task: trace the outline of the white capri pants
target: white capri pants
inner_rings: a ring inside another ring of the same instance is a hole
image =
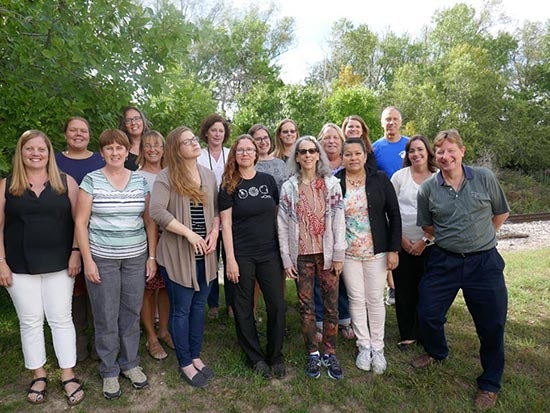
[[[44,314],[52,331],[53,344],[60,369],[71,368],[76,365],[76,338],[71,309],[74,281],[66,269],[61,271],[41,274],[24,274],[14,273],[11,286],[7,288],[15,307],[19,319],[21,339],[25,365],[27,369],[34,370],[43,366],[46,362],[46,352],[44,334]]]
[[[357,338],[357,345],[379,351],[384,348],[385,309],[384,300],[384,291],[386,283],[387,265],[387,253],[380,253],[368,260],[361,260],[345,259],[343,269],[343,276],[349,299],[349,309],[353,328]]]

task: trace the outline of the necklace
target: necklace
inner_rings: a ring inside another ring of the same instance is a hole
[[[365,176],[362,177],[356,180],[353,180],[348,177],[346,177],[346,179],[352,186],[357,188],[358,187],[363,186],[365,181]]]

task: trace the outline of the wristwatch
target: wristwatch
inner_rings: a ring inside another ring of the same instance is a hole
[[[434,240],[428,238],[424,236],[423,238],[422,236],[422,239],[424,242],[426,246],[430,246],[434,244]]]

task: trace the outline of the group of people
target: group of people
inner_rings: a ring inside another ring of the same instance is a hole
[[[402,115],[396,107],[385,108],[380,119],[385,135],[371,144],[368,125],[357,115],[346,117],[341,128],[332,122],[324,125],[318,137],[299,135],[297,123],[288,118],[280,122],[272,139],[269,129],[257,123],[226,148],[230,124],[217,113],[203,119],[198,137],[187,127],[175,128],[165,137],[152,129],[141,109],[126,107],[118,129],[107,129],[99,135],[99,153],[88,151],[91,129],[85,118],[73,117],[65,124],[66,151],[55,153],[47,135],[37,130],[26,131],[17,143],[12,174],[0,182],[0,285],[7,287],[19,317],[25,366],[34,372],[26,400],[36,404],[45,402],[47,382],[43,321],[48,318],[69,406],[83,401],[84,391],[72,368],[89,355],[97,355],[105,399],[117,399],[121,394],[119,375],[128,378],[136,390],[149,386],[139,361],[140,319],[144,329],[148,353],[158,361],[168,356],[161,343],[175,350],[182,380],[195,387],[206,387],[215,373],[200,357],[206,317],[219,318],[218,262],[223,259],[226,314],[234,317],[237,339],[251,369],[266,379],[286,377],[284,354],[286,278],[296,281],[302,332],[307,353],[305,375],[318,379],[324,366],[330,379],[340,380],[344,374],[336,354],[337,332],[357,343],[356,367],[382,375],[388,365],[384,354],[385,292],[386,282],[395,287],[395,304],[402,351],[419,342],[427,352],[412,363],[417,369],[448,357],[443,327],[446,313],[461,287],[481,340],[481,360],[484,372],[478,379],[477,405],[485,408],[494,406],[504,364],[503,334],[506,317],[506,289],[502,273],[504,264],[496,248],[496,231],[508,216],[508,205],[499,184],[490,170],[462,165],[465,147],[457,130],[442,131],[431,145],[425,136],[401,136]],[[256,323],[256,304],[261,290],[267,314],[267,347],[262,349]],[[93,318],[94,341],[89,344],[86,329]]]

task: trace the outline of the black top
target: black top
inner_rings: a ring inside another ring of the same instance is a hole
[[[275,180],[271,175],[257,171],[255,176],[251,180],[244,179],[236,188],[234,193],[230,195],[222,188],[218,195],[218,205],[220,211],[232,208],[232,230],[235,256],[259,256],[271,254],[275,251],[279,251],[276,224],[277,207],[279,200],[279,194]]]
[[[6,200],[5,209],[4,241],[7,263],[13,273],[34,274],[40,274],[60,271],[67,268],[73,240],[74,226],[71,210],[71,206],[67,191],[60,195],[53,190],[48,182],[38,198],[32,190],[27,190],[20,196],[14,196],[8,191],[11,181],[11,176],[7,178],[5,196]],[[66,187],[66,175],[62,174],[62,179]]]
[[[370,168],[367,163],[365,167],[367,176],[365,188],[367,196],[369,218],[374,247],[374,254],[393,251],[398,253],[401,249],[401,219],[398,201],[394,188],[384,172]],[[335,175],[340,181],[343,197],[346,193],[346,171],[344,168]]]
[[[138,155],[137,155],[130,152],[128,153],[128,157],[126,160],[124,164],[125,168],[130,170],[133,171],[137,171],[139,166],[137,162]]]

